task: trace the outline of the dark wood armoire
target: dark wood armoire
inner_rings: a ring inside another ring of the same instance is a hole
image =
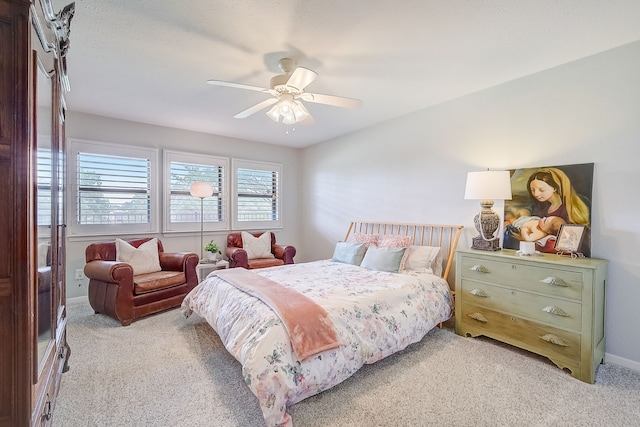
[[[65,110],[64,95],[69,89],[66,67],[66,56],[69,46],[69,29],[74,10],[74,3],[57,12],[53,12],[50,0],[0,0],[0,201],[0,339],[0,426],[50,425],[62,372],[67,369],[70,351],[66,341],[65,271],[65,236],[64,183],[65,165],[64,128]]]

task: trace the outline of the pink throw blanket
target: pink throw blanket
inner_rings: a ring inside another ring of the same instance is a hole
[[[266,304],[279,316],[288,332],[292,346],[297,357],[302,361],[321,352],[341,346],[333,324],[326,311],[312,300],[299,292],[244,268],[225,269],[214,272],[217,276],[239,289],[261,300]]]

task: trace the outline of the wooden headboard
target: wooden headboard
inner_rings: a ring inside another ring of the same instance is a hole
[[[427,224],[383,222],[351,221],[344,240],[346,243],[352,233],[411,236],[413,239],[413,244],[423,246],[437,246],[441,247],[444,255],[443,264],[443,279],[448,280],[448,276],[453,262],[455,252],[463,227],[462,225]]]

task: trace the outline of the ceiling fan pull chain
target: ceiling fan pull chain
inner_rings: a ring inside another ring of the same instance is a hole
[[[289,135],[289,124],[284,124],[285,126],[285,134],[288,135]],[[292,127],[291,130],[292,132],[296,132],[296,128],[294,127]]]

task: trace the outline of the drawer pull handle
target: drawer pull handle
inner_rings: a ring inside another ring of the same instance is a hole
[[[553,286],[564,287],[569,287],[570,285],[561,279],[551,276],[550,276],[540,281],[543,283],[549,284]]]
[[[469,314],[468,316],[475,320],[483,323],[487,323],[489,322],[487,318],[480,313],[471,313],[473,314]]]
[[[469,293],[471,294],[478,297],[488,297],[489,295],[484,291],[480,289],[474,289]]]
[[[564,317],[570,317],[570,315],[560,308],[555,306],[547,306],[542,309],[545,312]]]
[[[559,337],[553,334],[548,334],[544,335],[539,337],[539,338],[545,341],[559,346],[568,347],[568,344],[563,340]]]
[[[44,407],[44,412],[41,416],[41,421],[47,421],[51,420],[52,415],[51,412],[51,401],[47,400]],[[49,395],[47,393],[47,399],[49,399]]]
[[[474,271],[482,273],[488,273],[489,271],[487,268],[482,265],[475,265],[470,268],[471,271]]]

